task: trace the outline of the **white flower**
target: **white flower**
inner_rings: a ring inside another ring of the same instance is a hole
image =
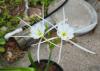
[[[73,38],[74,36],[74,32],[73,28],[68,25],[70,24],[68,24],[63,21],[61,22],[57,25],[57,35],[63,40],[69,40]]]
[[[39,39],[40,37],[44,36],[45,29],[46,29],[44,24],[43,21],[40,22],[31,27],[30,32],[31,32],[31,36],[35,39]]]

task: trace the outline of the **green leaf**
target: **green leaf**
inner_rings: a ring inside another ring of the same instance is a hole
[[[4,4],[4,0],[0,0],[0,5]]]
[[[23,1],[21,0],[15,0],[15,2],[17,5],[21,3]]]
[[[2,46],[0,46],[0,53],[1,53],[5,52],[5,48]]]
[[[0,71],[35,71],[35,69],[33,68],[28,68],[30,67],[26,68],[0,68]]]
[[[31,5],[36,6],[38,4],[39,0],[31,0],[29,1]]]
[[[50,49],[56,48],[55,47],[55,45],[50,43],[49,45]]]
[[[28,56],[29,60],[31,63],[32,67],[36,67],[36,66],[33,59],[30,51],[28,49]]]
[[[0,45],[4,45],[6,42],[4,38],[0,38]]]
[[[61,39],[59,38],[56,39],[55,40],[54,38],[53,43],[58,44],[61,42]]]

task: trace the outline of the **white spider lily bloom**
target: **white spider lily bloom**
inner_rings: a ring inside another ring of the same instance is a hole
[[[44,36],[45,31],[46,27],[45,27],[44,23],[41,23],[44,21],[40,22],[31,27],[30,32],[31,32],[30,37],[31,35],[34,39],[38,39]]]
[[[74,32],[73,28],[68,25],[70,24],[64,23],[64,21],[63,21],[57,25],[57,35],[63,40],[69,40],[73,38],[74,36]]]

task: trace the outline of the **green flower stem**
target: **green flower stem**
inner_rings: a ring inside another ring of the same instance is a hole
[[[28,57],[31,64],[33,68],[36,68],[36,66],[32,57],[32,55],[30,51],[28,49]]]
[[[48,62],[44,71],[48,71],[49,70],[50,62],[52,54],[52,50],[54,49],[50,49]]]
[[[42,38],[46,39],[44,40],[50,43],[49,46],[50,50],[49,55],[48,62],[44,71],[48,71],[49,70],[50,62],[52,54],[52,51],[54,47],[57,46],[57,45],[51,42],[43,36]],[[52,46],[53,44],[54,46]],[[50,47],[50,45],[51,45],[51,46]]]

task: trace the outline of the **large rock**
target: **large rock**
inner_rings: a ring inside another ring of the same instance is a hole
[[[52,15],[52,19],[56,22],[54,23],[59,23],[59,22],[64,20],[64,15],[67,20],[68,19],[67,23],[71,25],[74,29],[76,34],[78,34],[78,35],[86,33],[90,31],[96,26],[97,22],[97,15],[95,11],[92,6],[83,0],[68,0],[68,2],[60,9]],[[57,3],[54,3],[49,6],[49,8],[48,12],[51,12],[58,7],[65,1],[63,0]],[[65,13],[66,14],[63,14],[63,8]]]

